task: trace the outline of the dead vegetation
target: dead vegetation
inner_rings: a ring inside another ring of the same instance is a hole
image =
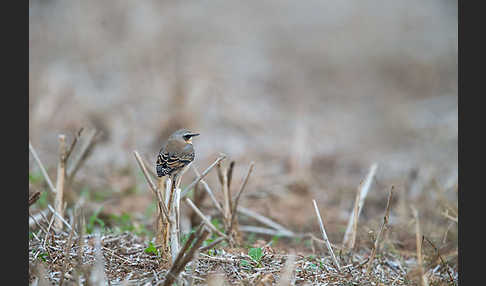
[[[29,240],[29,272],[31,285],[43,285],[48,281],[61,285],[171,285],[175,282],[179,285],[221,285],[227,283],[234,285],[457,285],[457,264],[451,263],[451,257],[445,259],[433,242],[427,239],[433,253],[424,254],[422,230],[417,209],[411,206],[415,227],[416,246],[415,255],[398,250],[397,245],[390,236],[390,216],[393,212],[393,186],[389,193],[382,224],[371,243],[363,243],[359,236],[358,218],[364,207],[365,199],[371,188],[378,165],[373,164],[367,176],[358,188],[353,209],[349,216],[342,246],[329,240],[317,202],[312,200],[322,239],[311,232],[301,233],[290,230],[266,216],[238,205],[254,169],[255,163],[251,162],[234,195],[231,183],[235,181],[233,173],[236,162],[231,160],[229,167],[224,167],[226,155],[222,154],[201,173],[192,165],[196,178],[182,190],[180,186],[181,178],[168,178],[164,190],[153,181],[155,175],[149,171],[139,153],[134,151],[134,156],[157,205],[154,219],[155,245],[144,237],[126,231],[114,234],[105,228],[96,226],[87,234],[85,204],[82,200],[67,208],[62,195],[56,194],[65,187],[62,179],[66,174],[67,159],[75,146],[77,139],[73,139],[70,149],[66,149],[65,136],[59,136],[60,142],[57,186],[53,186],[48,175],[33,146],[29,146],[32,154],[42,171],[45,181],[55,195],[55,208],[48,204],[46,209],[29,216],[33,222],[30,226],[32,236]],[[191,219],[200,223],[189,234],[182,234],[180,227],[180,202],[184,202],[199,220]],[[287,241],[286,249],[272,245],[276,237],[286,237],[290,239],[309,239],[311,250],[294,252],[292,244]],[[273,239],[248,246],[243,233],[257,233]],[[220,185],[218,196],[204,179],[212,170],[216,170]],[[210,198],[212,215],[208,216],[202,209],[209,209],[203,204],[205,196]],[[40,193],[35,191],[29,198],[29,207],[39,201]],[[260,225],[239,224],[243,218],[255,221]],[[220,226],[216,225],[210,217],[219,217],[222,222]],[[89,224],[99,218],[91,216]]]
[[[208,277],[219,272],[223,279],[233,285],[314,285],[318,284],[337,285],[418,285],[416,281],[411,280],[407,274],[411,272],[415,266],[415,261],[405,260],[401,255],[389,253],[377,256],[370,266],[371,271],[366,272],[369,252],[365,250],[337,256],[342,268],[340,272],[330,255],[295,255],[278,252],[270,247],[263,247],[263,257],[256,263],[247,253],[219,248],[212,251],[197,251],[198,244],[202,243],[202,238],[191,248],[193,252],[185,255],[169,269],[162,266],[160,257],[145,252],[147,245],[145,241],[139,237],[129,233],[114,235],[101,235],[101,256],[97,256],[95,235],[75,236],[71,237],[72,246],[66,251],[70,235],[66,232],[61,232],[50,237],[45,249],[42,240],[31,240],[29,248],[29,268],[32,274],[30,278],[33,285],[37,279],[45,279],[58,284],[63,276],[65,285],[93,285],[86,283],[86,277],[93,277],[96,265],[96,259],[103,257],[104,273],[112,285],[168,285],[164,282],[169,276],[171,281],[180,274],[180,282],[187,284],[190,279],[195,285],[208,284]],[[456,282],[450,282],[451,274],[455,277],[453,281],[457,281],[457,270],[449,265],[438,264],[426,272],[430,285],[456,285]],[[42,273],[42,268],[47,268],[44,277],[34,273]],[[192,267],[187,265],[195,255]],[[294,264],[285,266],[289,258]],[[83,273],[82,267],[87,268]],[[285,283],[279,279],[285,279]]]

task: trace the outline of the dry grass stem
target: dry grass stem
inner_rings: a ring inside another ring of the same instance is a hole
[[[281,233],[285,234],[285,236],[295,236],[295,233],[289,230],[281,225],[270,219],[264,216],[244,207],[238,207],[237,210],[239,212],[258,221],[259,222],[279,231]]]
[[[342,271],[340,269],[340,266],[335,256],[330,243],[329,242],[324,226],[322,220],[316,201],[313,198],[313,203],[318,220],[322,236],[331,255],[334,262],[338,269],[338,271]]]
[[[215,197],[214,194],[208,184],[202,179],[201,178],[200,182],[203,186],[205,190],[208,194],[209,195],[211,200],[218,211],[220,211],[221,215],[223,215],[223,211],[222,207]],[[194,166],[192,166],[193,171],[195,172],[196,176],[200,177],[200,175],[196,167]]]
[[[353,249],[355,244],[357,233],[357,229],[360,211],[359,213],[359,202],[361,198],[361,187],[357,194],[353,211],[351,218],[350,216],[351,222],[350,220],[351,226],[352,226],[348,236],[348,240],[343,241],[343,243],[347,248],[348,249]]]
[[[205,199],[207,195],[207,192],[201,189],[201,184],[196,184],[194,188],[193,197],[194,204],[200,208],[202,206]],[[190,224],[192,226],[198,225],[200,222],[199,216],[192,211],[191,212],[189,216]]]
[[[263,234],[272,236],[291,237],[301,237],[298,235],[293,233],[281,231],[282,230],[277,230],[268,228],[255,226],[245,225],[240,225],[239,227],[240,231],[247,232]]]
[[[254,163],[253,160],[250,164],[248,171],[246,175],[234,200],[234,202],[232,210],[232,214],[236,217],[237,210],[240,197],[244,190],[248,182],[250,176],[253,170],[254,166]],[[233,224],[234,222],[234,217],[232,222]]]
[[[149,170],[148,168],[148,172],[155,178],[158,178],[158,174],[157,176],[155,169],[154,168],[150,168]],[[145,165],[149,165],[149,166],[153,164],[153,163],[148,161],[145,157],[141,157],[141,158]]]
[[[415,207],[411,206],[412,212],[415,220],[416,230],[416,243],[417,259],[417,263],[418,265],[420,285],[423,286],[428,286],[427,280],[424,274],[423,262],[422,253],[422,237],[420,228],[420,224],[418,212]]]
[[[157,187],[152,180],[149,175],[147,169],[142,160],[138,152],[135,150],[133,152],[137,162],[143,174],[150,189],[151,189],[159,203],[159,206],[162,212],[165,216],[165,217],[169,217],[169,213],[165,205],[162,201],[160,195],[160,193]]]
[[[191,248],[187,252],[181,262],[179,266],[178,266],[180,270],[182,270],[186,264],[187,265],[193,258],[195,253],[197,253],[203,242],[206,240],[210,233],[207,229],[203,228],[201,232],[199,232],[199,233],[196,240]]]
[[[175,261],[180,249],[179,242],[179,219],[180,215],[179,211],[180,197],[180,189],[177,185],[174,190],[174,195],[173,206],[169,209],[171,209],[170,218],[170,246],[172,261]]]
[[[64,215],[63,210],[63,204],[64,182],[65,178],[66,152],[66,148],[65,135],[60,134],[58,138],[59,140],[59,157],[57,173],[56,193],[54,205],[57,212],[60,216],[55,221],[55,228],[58,230],[62,229],[62,223],[61,219],[62,219]]]
[[[56,193],[56,190],[52,182],[49,177],[45,168],[37,154],[35,150],[30,141],[29,142],[29,149],[34,158],[38,165],[40,169],[42,174],[46,181],[50,189],[53,193]]]
[[[211,256],[200,252],[201,260],[205,260],[221,262],[228,263],[234,263],[239,261],[238,259],[232,258],[223,257]],[[246,256],[245,258],[247,258]]]
[[[50,211],[48,210],[43,210],[33,215],[30,215],[29,222],[29,227],[32,227],[35,223],[41,219],[41,218],[45,220],[45,215]]]
[[[229,237],[217,229],[210,221],[194,204],[190,199],[186,197],[184,200],[196,213],[209,228],[220,236],[228,240],[229,240]]]
[[[29,227],[31,227],[35,224],[36,225],[45,233],[47,233],[47,230],[39,223],[37,218],[36,217],[36,216],[31,215],[29,210]],[[38,214],[35,215],[39,215],[40,218],[40,215]],[[31,223],[32,221],[32,225]]]
[[[369,260],[366,271],[369,273],[374,259],[377,251],[378,251],[380,242],[381,242],[381,238],[386,227],[389,221],[389,216],[391,204],[391,201],[393,196],[393,192],[394,186],[392,186],[390,190],[388,198],[384,216],[383,218],[383,222],[376,238],[374,244]]]
[[[450,220],[456,223],[458,223],[458,217],[454,217],[450,215],[449,214],[448,210],[446,209],[445,211],[441,213],[441,215]]]
[[[162,245],[162,249],[167,249],[167,244],[165,243],[166,239],[165,238],[167,233],[167,229],[169,222],[169,218],[168,214],[166,214],[167,211],[159,188],[157,191],[156,195],[158,207],[157,210],[157,216],[154,223],[155,223],[156,237],[156,242],[158,245]]]
[[[115,253],[114,251],[110,249],[105,247],[106,246],[102,246],[102,249],[106,251],[109,251],[112,256],[124,261],[127,265],[135,266],[138,264],[135,262],[131,261],[116,254]]]
[[[35,203],[40,197],[40,192],[37,191],[35,192],[29,196],[29,198],[28,203],[29,207]]]
[[[201,245],[206,239],[210,232],[204,228],[201,232],[197,231],[191,234],[182,248],[175,259],[173,264],[166,276],[166,279],[163,285],[168,286],[172,285],[173,282],[176,281],[180,273],[185,267],[194,257],[194,255]]]
[[[169,212],[169,222],[164,231],[165,234],[169,231],[170,251],[171,252],[172,262],[174,262],[176,258],[180,248],[179,243],[180,239],[179,235],[180,215],[180,185],[182,176],[189,167],[190,166],[186,166],[181,172],[175,175],[166,178],[166,196],[167,208]],[[169,196],[167,201],[167,195]],[[169,229],[167,231],[167,226]]]
[[[49,203],[48,205],[48,209],[52,212],[53,216],[54,217],[58,219],[63,223],[70,229],[68,230],[72,230],[72,226],[62,217],[60,215]]]
[[[371,186],[374,177],[376,172],[377,166],[376,162],[372,165],[364,182],[360,184],[359,188],[358,188],[354,206],[353,212],[350,216],[345,233],[343,240],[343,244],[349,249],[355,248],[354,247],[356,237],[357,225],[362,208],[363,208],[364,202]]]
[[[147,169],[142,159],[137,150],[134,150],[133,153],[138,164],[150,188],[154,193],[155,194],[157,190],[157,187],[150,177],[148,173]]]
[[[48,239],[52,225],[54,221],[54,216],[55,215],[51,216],[51,218],[49,222],[48,227],[46,231],[46,233],[43,244],[43,248],[47,250],[46,246],[48,241]]]
[[[171,177],[166,177],[165,179],[165,183],[164,196],[163,196],[165,204],[169,212],[170,212],[170,208],[171,204],[170,205],[171,197],[172,193],[173,181]],[[162,178],[159,180],[163,180]]]
[[[160,216],[158,218],[158,222],[157,222],[160,227],[157,232],[157,243],[162,245],[162,253],[164,256],[169,256],[170,246],[170,231],[171,225],[175,225],[174,218],[172,215],[171,210],[170,198],[172,193],[173,182],[172,178],[168,176],[168,177],[163,177],[158,179],[159,184],[159,188],[157,191],[158,196],[162,199],[160,203],[167,211],[167,216],[164,217]],[[163,183],[165,178],[165,184]],[[160,209],[158,213],[161,213]]]
[[[87,158],[94,146],[95,141],[94,140],[99,133],[99,131],[94,129],[90,131],[88,135],[87,134],[87,139],[85,144],[80,148],[82,148],[78,155],[75,157],[69,165],[66,172],[67,182],[68,180],[69,184],[72,182],[75,175]]]
[[[201,231],[201,226],[199,226],[197,230],[196,228],[196,231],[191,233],[180,251],[177,256],[172,266],[172,269],[174,269],[178,267],[183,259],[184,255],[188,250],[191,246],[193,242]]]
[[[231,215],[232,217],[231,208],[231,198],[229,193],[227,177],[227,172],[223,168],[221,165],[221,161],[217,164],[218,176],[221,184],[221,188],[223,195],[223,222],[226,233],[230,234],[231,230],[231,222],[232,220]]]
[[[226,156],[224,153],[217,158],[215,162],[214,162],[199,176],[184,189],[181,193],[181,198],[184,198],[190,190],[206,176],[211,170],[215,166],[222,160],[226,158]]]
[[[449,232],[451,228],[454,224],[454,222],[449,222],[449,223],[444,233],[442,240],[442,244],[446,244],[447,242],[447,237]]]
[[[80,129],[76,135],[75,135],[73,140],[71,144],[66,153],[66,161],[67,161],[75,147],[79,139],[84,128],[80,128]]]
[[[231,193],[231,186],[232,178],[235,162],[236,161],[231,161],[230,164],[229,169],[228,167],[226,178],[227,176],[227,186],[230,191],[230,195]]]
[[[428,238],[424,236],[424,239],[433,247],[437,254],[441,262],[441,263],[444,267],[445,268],[450,279],[450,281],[454,286],[454,280],[451,273],[450,272],[449,268],[448,268],[446,263],[442,257],[439,250]]]

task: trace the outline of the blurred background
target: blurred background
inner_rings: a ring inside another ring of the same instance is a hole
[[[69,142],[81,127],[100,130],[96,145],[76,179],[75,193],[87,188],[100,192],[107,191],[105,210],[114,212],[143,210],[150,204],[151,196],[140,173],[132,152],[137,149],[147,161],[155,163],[156,155],[170,133],[183,126],[201,133],[194,141],[196,152],[195,164],[201,171],[222,152],[235,162],[235,184],[239,184],[251,161],[255,161],[255,168],[242,204],[258,209],[278,221],[295,229],[318,228],[311,205],[311,198],[317,199],[329,226],[345,224],[352,208],[356,189],[374,161],[378,164],[375,182],[362,213],[365,220],[382,216],[389,187],[395,185],[399,197],[416,204],[425,217],[424,232],[428,232],[427,219],[439,199],[457,204],[458,142],[457,1],[444,0],[374,1],[341,0],[337,1],[89,1],[31,0],[29,8],[29,138],[55,179],[58,149],[58,133],[66,134]],[[447,225],[448,220],[438,214],[430,215],[430,225]],[[340,240],[344,229],[336,227],[336,231],[328,230],[329,239]],[[134,188],[138,189],[125,204],[119,194]],[[38,172],[37,164],[30,158],[30,172]],[[195,177],[189,171],[183,180],[187,183]],[[210,174],[208,182],[217,182],[217,174]],[[147,198],[135,202],[133,196]]]

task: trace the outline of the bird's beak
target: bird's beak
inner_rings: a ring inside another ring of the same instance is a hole
[[[197,133],[190,133],[185,135],[192,137],[198,136],[201,134]]]

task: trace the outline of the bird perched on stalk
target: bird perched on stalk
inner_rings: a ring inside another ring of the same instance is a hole
[[[176,131],[169,137],[167,142],[163,148],[160,151],[157,157],[156,165],[156,169],[158,177],[177,175],[187,167],[194,160],[195,154],[192,142],[192,137],[200,135],[187,129],[181,129]]]

